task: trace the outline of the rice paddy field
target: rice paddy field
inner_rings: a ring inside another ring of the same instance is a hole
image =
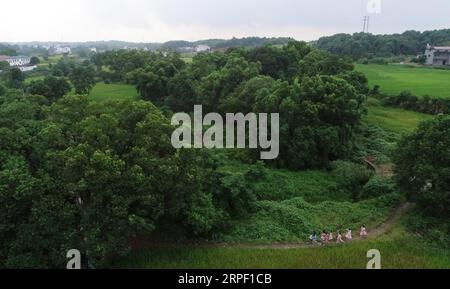
[[[442,98],[450,98],[450,70],[437,69],[424,67],[418,67],[402,65],[379,65],[371,64],[367,65],[357,64],[355,66],[357,71],[364,73],[368,77],[370,88],[375,85],[379,85],[382,92],[391,95],[396,95],[406,90],[411,92],[415,95],[419,97],[426,95]]]

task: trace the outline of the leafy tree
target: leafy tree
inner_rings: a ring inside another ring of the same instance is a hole
[[[185,65],[183,61],[179,57],[179,55],[174,55],[170,57],[158,59],[152,62],[143,69],[140,69],[134,78],[137,79],[137,88],[143,99],[148,100],[160,105],[164,103],[169,93],[169,82],[177,73],[179,71],[183,69]]]
[[[40,59],[38,57],[34,56],[32,58],[31,56],[30,63],[32,65],[36,65],[40,63]]]
[[[253,107],[253,111],[260,112],[280,112],[280,156],[276,162],[279,166],[294,169],[298,169],[327,166],[330,161],[349,156],[354,149],[354,137],[356,129],[359,125],[362,116],[365,111],[363,104],[364,96],[358,94],[352,85],[344,80],[334,76],[316,76],[312,77],[305,77],[301,82],[297,82],[292,85],[285,83],[280,83],[271,90],[262,90]]]
[[[200,103],[197,92],[199,86],[203,78],[208,76],[215,71],[225,66],[227,59],[227,55],[220,53],[211,53],[209,54],[199,54],[194,57],[192,63],[181,70],[179,70],[175,76],[169,79],[168,84],[168,92],[169,94],[165,102],[173,111],[180,112],[188,112],[192,111],[194,104]]]
[[[398,187],[421,207],[423,211],[430,215],[445,218],[450,216],[450,124],[450,116],[441,116],[433,120],[422,123],[417,131],[413,134],[404,138],[399,144],[396,152],[394,155],[396,178]]]
[[[2,71],[8,69],[10,66],[8,62],[4,61],[0,61],[0,71]]]
[[[189,70],[182,70],[169,80],[168,85],[168,96],[166,100],[166,104],[174,111],[179,112],[190,112],[197,103],[197,97],[195,89],[197,82],[194,77]]]
[[[366,76],[363,73],[355,71],[351,70],[353,71],[348,71],[340,75],[340,76],[350,84],[356,89],[358,93],[365,95],[367,95],[369,92],[368,80]],[[376,89],[375,91],[371,91],[374,93],[377,93]]]
[[[89,94],[96,82],[95,78],[96,74],[93,66],[78,65],[69,73],[69,78],[74,87],[77,94]]]
[[[82,252],[84,267],[104,267],[112,257],[129,253],[131,238],[153,233],[176,234],[177,238],[192,236],[207,236],[223,228],[228,216],[244,214],[251,207],[252,197],[242,180],[237,180],[217,172],[217,162],[207,151],[185,150],[176,151],[171,145],[170,138],[173,128],[167,118],[151,103],[144,101],[124,101],[99,104],[90,104],[86,96],[65,96],[47,108],[45,98],[38,96],[25,96],[19,92],[11,92],[0,100],[0,132],[2,136],[0,150],[0,202],[6,205],[0,213],[0,267],[15,268],[62,268],[66,261],[65,255],[68,249],[77,248]]]
[[[6,85],[7,86],[11,88],[21,88],[24,80],[25,80],[25,76],[23,72],[18,68],[17,67],[13,67],[11,68],[7,68],[2,72],[1,76],[3,80]]]
[[[4,95],[6,92],[6,88],[2,85],[0,83],[0,96]]]
[[[42,80],[33,81],[29,84],[27,89],[30,94],[46,96],[50,101],[55,101],[70,92],[71,87],[69,82],[63,78],[57,78],[52,76],[48,76]]]
[[[228,61],[224,67],[203,78],[196,89],[196,92],[198,96],[198,100],[203,106],[205,111],[217,111],[221,100],[233,92],[236,88],[238,86],[245,81],[250,79],[258,75],[260,71],[260,65],[257,63],[248,62],[242,57],[231,55]]]
[[[51,66],[51,72],[53,76],[58,77],[68,77],[77,65],[74,61],[68,60],[65,58],[61,58],[56,64]]]

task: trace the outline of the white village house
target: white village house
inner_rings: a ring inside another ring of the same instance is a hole
[[[195,47],[194,50],[195,52],[199,53],[203,52],[207,52],[211,50],[211,47],[207,45],[199,45]]]
[[[18,67],[27,65],[31,62],[31,58],[26,56],[8,56],[0,55],[0,61],[4,61],[8,62],[11,67]]]
[[[426,61],[426,65],[445,66],[450,66],[450,46],[432,46],[428,44],[425,53]]]
[[[59,46],[55,46],[52,50],[53,50],[53,54],[57,55],[70,54],[71,54],[71,47],[67,46],[63,46],[57,45]]]
[[[23,72],[34,70],[34,69],[38,67],[36,65],[32,66],[29,65],[31,61],[31,58],[27,56],[10,56],[0,55],[0,62],[6,62],[12,67],[17,67]]]

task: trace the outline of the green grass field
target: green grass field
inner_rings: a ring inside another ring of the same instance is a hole
[[[26,77],[24,82],[25,84],[29,84],[34,81],[42,80],[46,77],[44,76],[33,76],[31,77]]]
[[[135,87],[136,86],[124,84],[106,84],[101,82],[96,84],[96,85],[92,90],[90,94],[91,99],[95,101],[121,100],[128,99],[133,99],[137,98],[138,94]]]
[[[390,233],[372,241],[356,242],[351,244],[335,245],[323,247],[296,249],[264,249],[202,246],[174,246],[152,247],[136,251],[124,259],[119,261],[114,265],[120,268],[145,269],[273,269],[365,269],[368,261],[366,255],[369,250],[376,249],[380,251],[382,269],[395,269],[450,268],[450,251],[433,248],[416,239],[410,238],[401,225],[397,225]]]
[[[413,132],[418,126],[420,122],[432,119],[433,117],[432,115],[424,114],[402,109],[382,106],[378,104],[376,100],[370,98],[368,105],[369,112],[365,120],[372,124],[377,125],[386,130],[401,134],[407,134]]]
[[[433,97],[437,97],[450,98],[450,70],[444,70],[421,67],[411,67],[399,65],[368,65],[356,64],[356,70],[362,72],[368,77],[370,87],[376,85],[380,85],[381,91],[387,94],[396,95],[405,90],[411,91],[414,95],[419,96],[429,95]]]

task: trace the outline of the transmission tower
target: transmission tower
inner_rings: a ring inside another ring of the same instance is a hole
[[[369,33],[369,26],[370,20],[370,16],[365,16],[363,20],[364,21],[363,32],[364,33]]]

